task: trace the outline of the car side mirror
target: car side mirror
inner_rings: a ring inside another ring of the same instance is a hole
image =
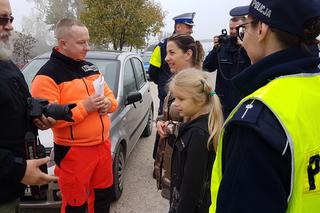
[[[136,109],[135,102],[141,101],[142,100],[142,96],[140,92],[130,92],[127,97],[126,100],[125,106],[132,104],[133,104],[133,105]]]

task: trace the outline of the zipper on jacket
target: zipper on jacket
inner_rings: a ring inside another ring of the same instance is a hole
[[[86,89],[88,95],[90,96],[90,95],[87,84],[86,83],[84,79],[82,78],[81,78],[85,85]]]
[[[104,124],[102,118],[102,117],[103,116],[99,115],[101,121],[102,127],[102,144],[104,141]]]
[[[70,128],[70,135],[72,140],[74,141],[73,131],[73,127],[71,125]]]
[[[102,144],[104,141],[104,125],[103,120],[101,115],[99,115],[102,126]],[[88,91],[88,87],[84,79],[85,78],[81,78],[85,85],[88,96],[90,96],[89,89]]]

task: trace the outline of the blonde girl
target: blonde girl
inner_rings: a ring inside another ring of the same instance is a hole
[[[223,120],[223,116],[219,99],[213,90],[211,81],[207,73],[193,68],[182,71],[175,75],[171,81],[169,87],[170,91],[175,98],[173,104],[181,117],[186,121],[180,125],[178,136],[174,143],[170,144],[173,148],[172,163],[170,201],[170,213],[191,213],[208,212],[210,204],[210,183],[212,166],[215,156],[214,146],[216,147]]]

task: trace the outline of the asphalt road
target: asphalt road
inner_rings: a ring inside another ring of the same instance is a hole
[[[152,177],[153,165],[153,161],[152,154],[154,142],[155,134],[155,123],[154,128],[151,136],[145,138],[141,138],[136,145],[130,156],[128,160],[125,168],[124,185],[124,190],[120,199],[116,202],[112,204],[111,209],[111,213],[163,213],[168,212],[169,206],[168,200],[163,199],[160,194],[156,187],[156,181]],[[155,105],[155,109],[158,109],[157,89],[155,84],[151,83],[151,89],[152,95]],[[154,116],[156,119],[156,111]]]

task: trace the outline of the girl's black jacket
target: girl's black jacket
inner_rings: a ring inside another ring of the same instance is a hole
[[[180,127],[178,136],[174,144],[169,144],[173,146],[172,165],[170,202],[170,212],[179,213],[203,213],[208,211],[211,202],[210,195],[210,188],[211,172],[215,154],[213,150],[213,144],[209,151],[207,147],[207,142],[209,138],[208,123],[208,114],[202,115],[192,121],[184,123]]]

